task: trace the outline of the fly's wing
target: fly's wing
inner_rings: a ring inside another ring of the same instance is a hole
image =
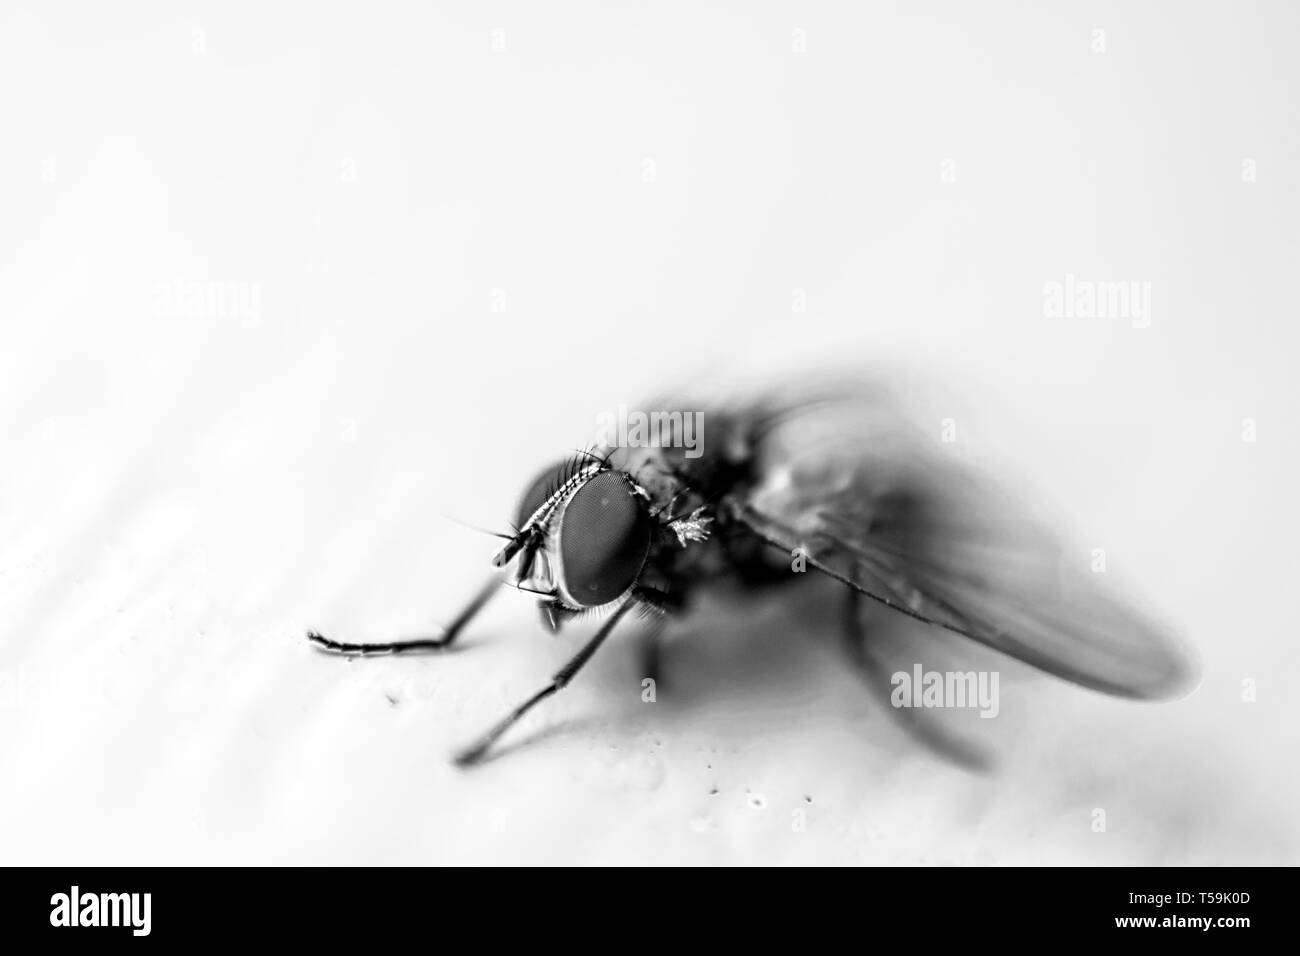
[[[1078,684],[1119,696],[1151,699],[1172,696],[1185,687],[1194,669],[1177,641],[1104,588],[1100,577],[1064,560],[1057,539],[965,469],[940,455],[936,445],[922,441],[882,395],[848,395],[760,409],[753,418],[766,424],[755,432],[753,484],[726,502],[732,518],[775,546],[805,553],[807,563],[882,603],[977,641]]]

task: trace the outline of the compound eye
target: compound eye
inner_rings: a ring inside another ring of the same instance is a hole
[[[516,527],[522,528],[524,524],[533,514],[562,483],[571,470],[568,461],[561,461],[542,470],[529,486],[519,505],[516,522]]]
[[[589,480],[577,491],[564,510],[559,532],[559,545],[565,585],[570,597],[582,607],[595,607],[616,599],[634,583],[644,564],[651,541],[651,521],[645,500],[635,493],[629,479],[619,472],[602,472]]]

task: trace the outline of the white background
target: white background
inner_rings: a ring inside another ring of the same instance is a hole
[[[1300,156],[1294,101],[1300,13],[1289,3],[1006,4],[368,3],[91,5],[10,2],[0,17],[0,861],[7,863],[402,862],[1296,862],[1297,431],[1295,282]],[[446,756],[545,680],[582,637],[545,638],[524,595],[504,595],[446,657],[348,662],[310,652],[305,628],[371,641],[429,630],[476,588],[494,543],[442,516],[500,528],[533,470],[588,439],[598,413],[672,383],[827,359],[887,361],[940,388],[966,454],[992,462],[1057,510],[1085,562],[1093,550],[1201,653],[1204,681],[1187,700],[1161,705],[1119,703],[1048,680],[1006,692],[997,729],[1012,753],[999,775],[973,776],[920,751],[864,694],[808,620],[788,610],[719,608],[683,626],[654,705],[642,704],[635,648],[612,640],[573,687],[519,727],[507,755],[467,775]],[[1066,277],[1152,283],[1152,320],[1045,318],[1043,286]],[[224,290],[256,297],[243,313],[214,297]]]

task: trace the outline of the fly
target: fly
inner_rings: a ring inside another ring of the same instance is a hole
[[[605,615],[595,635],[546,684],[454,757],[462,767],[482,761],[497,740],[536,705],[565,687],[632,611],[648,622],[655,636],[666,621],[688,611],[701,590],[718,587],[761,589],[791,586],[816,576],[836,580],[845,591],[842,637],[848,660],[867,676],[880,676],[859,612],[864,600],[995,649],[1068,681],[1117,696],[1152,700],[1174,695],[1187,685],[1193,668],[1179,641],[1126,605],[1091,575],[1069,569],[1055,536],[1027,519],[971,473],[939,454],[879,391],[851,388],[756,398],[708,407],[676,402],[666,422],[703,421],[706,430],[689,449],[671,433],[656,443],[601,445],[542,471],[524,491],[512,530],[492,559],[494,573],[438,638],[377,644],[344,644],[311,632],[308,639],[320,650],[347,655],[396,654],[449,647],[503,583],[537,595],[542,624],[553,633],[583,614]]]

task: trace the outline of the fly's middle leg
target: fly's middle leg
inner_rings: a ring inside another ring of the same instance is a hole
[[[656,686],[659,684],[662,671],[662,644],[661,629],[651,628],[646,630],[642,637],[640,650],[641,660],[641,673],[642,679],[650,679]]]
[[[670,600],[668,592],[655,587],[638,586],[634,593],[651,625],[642,630],[640,639],[641,673],[642,679],[650,679],[657,687],[662,673],[663,655],[663,639],[664,625],[669,608]]]

